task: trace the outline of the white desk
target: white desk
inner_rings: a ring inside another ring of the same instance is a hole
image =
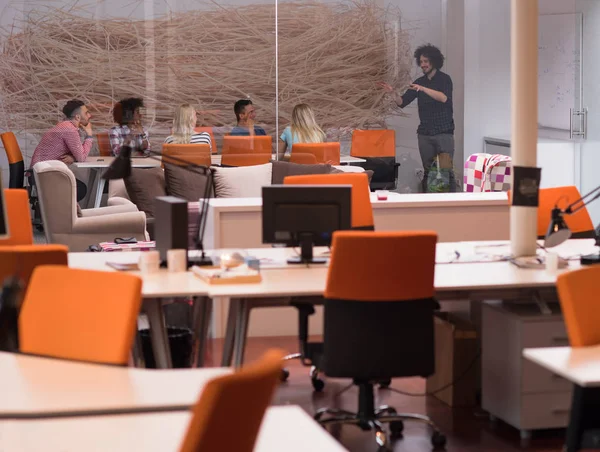
[[[187,409],[195,404],[205,384],[212,379],[232,372],[227,368],[185,369],[171,370],[155,370],[116,366],[92,364],[0,352],[0,374],[2,382],[0,386],[0,419],[17,418],[41,418],[71,415],[109,414],[160,411],[169,411]],[[0,450],[4,450],[2,441],[3,437],[0,434]]]
[[[96,157],[89,157],[83,162],[74,162],[72,165],[78,168],[86,169],[90,169],[90,175],[88,183],[88,190],[95,188],[94,208],[100,207],[105,181],[102,177],[105,171],[115,159],[115,157],[105,157],[100,156]],[[161,161],[150,158],[143,158],[135,157],[131,159],[133,168],[150,168],[160,166]]]
[[[340,165],[347,165],[357,163],[362,163],[367,160],[360,158],[347,155],[340,155]],[[211,157],[211,165],[221,165],[222,154],[212,154]],[[276,155],[272,153],[272,160],[276,160]]]
[[[509,206],[506,192],[497,193],[453,193],[431,194],[405,194],[391,193],[387,201],[378,201],[374,193],[371,197],[375,227],[377,231],[420,230],[436,230],[440,242],[454,242],[468,240],[509,240]],[[262,241],[262,198],[215,198],[210,200],[204,243],[207,249],[230,248],[257,248],[263,246]]]
[[[568,347],[534,348],[528,348],[523,351],[523,356],[533,362],[581,387],[600,387],[600,345],[596,346],[572,348]]]
[[[532,348],[523,350],[523,356],[550,371],[574,383],[571,408],[566,436],[565,452],[574,452],[585,449],[597,449],[597,443],[585,437],[597,437],[597,432],[600,426],[600,345],[574,348],[568,347]],[[592,433],[587,435],[588,430]]]
[[[0,449],[4,452],[107,452],[134,451],[157,452],[178,452],[192,414],[188,412],[109,416],[38,420],[0,421]],[[309,451],[332,452],[343,452],[347,450],[338,443],[318,424],[298,406],[269,407],[262,422],[254,451],[259,452],[304,452]],[[236,426],[231,426],[234,435]]]

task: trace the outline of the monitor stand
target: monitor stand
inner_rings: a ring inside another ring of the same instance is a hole
[[[313,255],[313,235],[310,233],[303,234],[299,234],[299,237],[301,249],[301,255],[297,257],[289,258],[287,261],[288,264],[325,264],[328,260],[325,258],[315,258]]]

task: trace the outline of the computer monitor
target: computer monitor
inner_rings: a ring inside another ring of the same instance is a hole
[[[351,229],[351,185],[273,185],[263,187],[262,192],[263,203],[262,208],[262,220],[263,244],[284,244],[288,246],[301,246],[300,256],[288,260],[289,263],[324,263],[327,259],[318,259],[313,257],[313,246],[330,246],[333,231]]]
[[[2,179],[0,173],[0,239],[5,239],[9,238],[9,231],[7,211],[4,195],[4,191],[2,187]]]

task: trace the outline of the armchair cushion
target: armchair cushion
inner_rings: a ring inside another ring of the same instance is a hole
[[[165,183],[165,177],[162,168],[156,167],[154,168],[132,168],[130,177],[125,179],[125,185],[129,196],[131,200],[137,207],[141,211],[145,213],[147,217],[154,217],[154,201],[157,196],[166,196]]]
[[[214,167],[214,185],[217,198],[225,198],[262,197],[262,187],[271,185],[273,163],[266,164],[231,168],[218,167]]]
[[[332,166],[328,164],[302,164],[283,161],[272,161],[272,184],[283,184],[283,181],[286,176],[312,174],[327,174],[332,172]]]
[[[186,200],[194,203],[205,196],[206,185],[208,181],[208,176],[189,171],[184,167],[173,165],[165,165],[165,172],[166,191],[168,195],[178,197]],[[214,190],[211,186],[209,197],[213,197]]]

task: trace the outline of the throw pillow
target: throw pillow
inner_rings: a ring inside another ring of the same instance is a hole
[[[147,217],[154,218],[154,201],[156,197],[166,195],[164,174],[162,168],[158,167],[152,168],[132,168],[130,177],[125,179],[125,184],[130,200],[137,206],[139,211],[145,212]]]
[[[191,202],[196,202],[200,199],[205,197],[206,185],[208,181],[208,176],[203,174],[198,174],[176,165],[165,165],[165,172],[166,191],[168,195],[181,198]],[[208,197],[213,197],[213,190],[211,186]]]
[[[328,164],[301,164],[282,161],[273,161],[272,178],[272,184],[283,184],[283,181],[286,176],[312,174],[329,174],[332,170],[332,166]]]
[[[214,167],[214,180],[215,194],[217,198],[257,197],[262,197],[262,187],[271,185],[272,171],[272,163],[262,164],[264,165],[244,166],[233,168]]]

